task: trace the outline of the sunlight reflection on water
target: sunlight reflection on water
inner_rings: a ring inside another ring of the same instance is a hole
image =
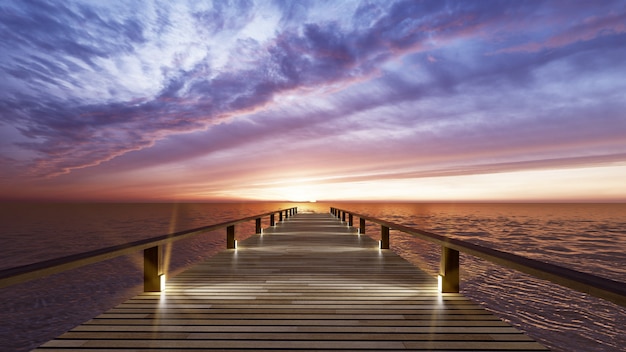
[[[626,253],[626,204],[441,204],[349,203],[332,205],[406,225],[456,237],[475,243],[626,282]],[[11,267],[205,225],[293,206],[289,203],[227,204],[0,204],[0,246],[3,250],[0,268]],[[502,268],[462,254],[462,292],[556,351],[620,351],[626,344],[626,310],[613,304]],[[4,351],[27,351],[140,292],[142,258],[136,254],[92,265],[43,279],[0,290],[0,311],[4,312],[0,324],[0,344]],[[225,235],[221,230],[178,242],[171,249],[170,276],[225,247]],[[391,248],[405,258],[434,275],[438,272],[439,247],[391,230]],[[301,203],[298,211],[328,212],[330,203]],[[240,241],[254,233],[254,221],[237,227],[237,237]],[[378,240],[381,226],[367,223],[366,235]],[[265,218],[263,227],[270,225]]]
[[[626,254],[619,249],[626,248],[626,221],[626,204],[375,204],[333,204],[338,207],[450,236],[489,247],[548,262],[626,283]],[[500,267],[468,255],[461,254],[461,289],[464,294],[555,351],[622,351],[626,343],[626,308],[505,268]],[[391,249],[434,276],[438,271],[440,249],[436,246],[402,233],[392,231]],[[376,239],[380,230],[377,225],[369,225],[365,232]]]

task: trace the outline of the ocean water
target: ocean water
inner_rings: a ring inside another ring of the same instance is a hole
[[[0,204],[0,269],[12,267],[247,216],[297,205],[301,211],[327,212],[333,206],[426,230],[620,281],[626,282],[626,204],[506,204],[302,203],[262,203],[186,204]],[[464,294],[555,351],[626,351],[626,308],[461,254],[461,289]],[[0,289],[0,351],[28,351],[140,292],[142,288],[142,257],[138,254],[126,256],[25,283]],[[168,277],[207,257],[225,248],[225,231],[217,231],[175,243],[171,249]],[[411,262],[434,275],[438,272],[439,248],[409,235],[391,231],[391,248]],[[254,222],[237,227],[237,238],[241,240],[254,233]],[[368,224],[366,235],[378,238],[380,229],[378,225]],[[264,219],[263,227],[268,226],[268,219]]]
[[[353,204],[347,203],[334,206],[460,239],[492,248],[559,265],[626,283],[626,204]],[[626,351],[626,308],[549,282],[466,255],[461,254],[461,292],[505,320],[555,351]],[[438,274],[440,249],[436,246],[417,239],[412,236],[391,231],[391,249],[416,265],[434,275]],[[369,225],[365,233],[375,238],[381,233],[378,225]]]

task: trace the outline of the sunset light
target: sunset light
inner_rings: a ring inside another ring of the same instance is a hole
[[[0,307],[4,324],[0,330],[0,350],[18,352],[48,349],[193,350],[444,350],[623,351],[626,339],[626,0],[131,0],[1,0],[0,5]]]
[[[0,200],[170,201],[275,200],[299,201],[329,200],[594,201],[626,202],[626,114],[626,52],[623,2],[378,1],[244,2],[223,6],[216,3],[86,2],[75,0],[52,6],[43,2],[8,1],[0,5],[0,29],[3,38],[0,61]]]

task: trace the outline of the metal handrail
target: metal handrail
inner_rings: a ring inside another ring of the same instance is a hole
[[[270,216],[270,224],[274,226],[274,215],[278,213],[282,221],[283,213],[287,216],[297,213],[297,207],[293,207],[264,213],[221,223],[205,226],[127,243],[71,255],[11,268],[0,270],[0,288],[29,281],[83,266],[144,250],[144,251],[196,235],[224,228],[228,228],[227,239],[227,248],[234,248],[234,225],[256,219],[256,232],[260,234],[260,219],[266,216]]]
[[[447,251],[456,252],[456,276],[457,283],[456,292],[458,292],[458,252],[466,253],[482,259],[526,273],[538,278],[547,280],[560,285],[607,300],[622,306],[626,307],[626,283],[620,282],[556,265],[474,244],[469,242],[406,226],[350,211],[337,208],[331,208],[331,213],[345,220],[346,213],[349,217],[349,225],[353,226],[353,215],[360,218],[361,233],[365,232],[364,219],[381,225],[381,241],[387,241],[387,249],[389,240],[388,235],[390,229],[394,229],[442,246]],[[446,270],[440,268],[440,272],[444,275]],[[445,261],[442,255],[442,266]],[[385,231],[388,236],[385,240]]]

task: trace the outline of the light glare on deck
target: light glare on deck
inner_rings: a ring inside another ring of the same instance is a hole
[[[165,274],[161,274],[160,276],[159,274],[160,286],[160,291],[163,292],[165,291],[166,276]]]

